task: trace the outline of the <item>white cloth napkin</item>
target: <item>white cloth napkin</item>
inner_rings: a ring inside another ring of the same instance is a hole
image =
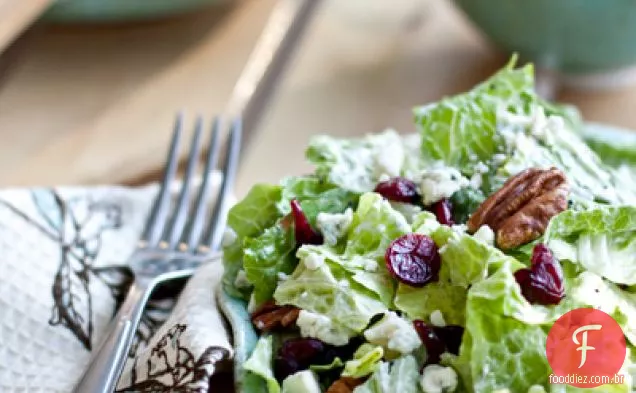
[[[91,349],[96,347],[114,313],[117,299],[122,296],[128,276],[122,266],[133,251],[142,230],[157,186],[133,189],[113,187],[5,190],[0,192],[0,392],[14,393],[35,392],[70,392],[89,361]],[[207,392],[209,379],[218,361],[230,358],[232,353],[229,337],[215,302],[215,288],[220,282],[223,267],[219,262],[203,265],[187,284],[178,300],[170,297],[153,301],[144,317],[142,325],[118,387],[118,392]]]

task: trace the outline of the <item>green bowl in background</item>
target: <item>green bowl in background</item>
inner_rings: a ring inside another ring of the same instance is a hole
[[[202,7],[217,4],[224,4],[233,0],[57,0],[44,16],[45,21],[68,23],[101,22],[131,22],[156,19],[191,12]]]
[[[503,49],[510,52],[518,52],[523,58],[543,67],[567,74],[594,74],[630,68],[636,63],[636,1],[632,0],[453,0],[486,36]]]

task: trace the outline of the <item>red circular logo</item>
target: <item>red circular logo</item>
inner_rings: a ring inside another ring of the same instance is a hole
[[[626,355],[626,344],[624,335],[620,326],[611,316],[604,312],[591,308],[582,308],[570,311],[559,318],[549,331],[546,344],[546,352],[548,361],[553,371],[550,379],[550,383],[560,383],[582,388],[591,388],[606,384],[623,384],[623,376],[619,375],[619,371],[624,363]]]

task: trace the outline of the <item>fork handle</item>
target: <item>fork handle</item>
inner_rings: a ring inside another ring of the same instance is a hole
[[[112,393],[115,389],[129,353],[131,345],[145,305],[152,289],[151,285],[141,285],[135,281],[131,286],[123,303],[108,329],[105,338],[99,348],[94,354],[88,367],[73,392],[78,393]]]

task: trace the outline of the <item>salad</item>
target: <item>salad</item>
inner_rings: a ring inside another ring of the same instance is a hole
[[[598,308],[617,320],[626,338],[627,354],[621,373],[627,376],[622,383],[603,385],[590,390],[601,392],[629,392],[634,390],[636,330],[636,172],[633,152],[621,152],[606,140],[587,144],[579,114],[572,108],[545,102],[535,92],[532,64],[517,69],[514,57],[506,67],[469,92],[413,109],[417,134],[403,135],[391,130],[351,140],[318,135],[311,140],[305,156],[316,168],[312,175],[287,177],[278,184],[257,184],[229,213],[224,246],[224,291],[244,301],[259,339],[244,367],[243,392],[415,393],[468,392],[572,392],[580,389],[548,381],[552,371],[546,357],[546,338],[552,324],[567,311],[579,308]]]

